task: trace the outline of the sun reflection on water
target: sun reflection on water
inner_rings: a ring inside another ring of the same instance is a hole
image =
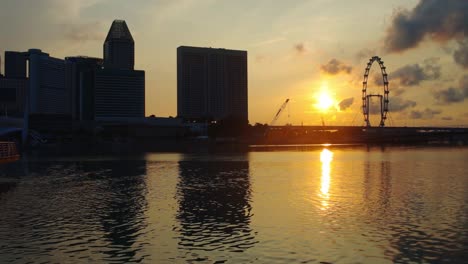
[[[320,192],[320,196],[322,199],[321,204],[322,202],[322,209],[326,209],[328,206],[329,194],[330,184],[331,178],[330,180],[331,168],[331,163],[333,159],[333,152],[325,148],[324,148],[320,154],[320,162],[322,163],[321,186]]]

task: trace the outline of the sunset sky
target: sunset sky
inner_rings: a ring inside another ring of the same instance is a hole
[[[364,125],[361,109],[361,93],[364,70],[369,57],[377,55],[382,58],[389,74],[390,110],[387,125],[402,126],[407,125],[468,126],[468,19],[468,0],[411,0],[373,1],[295,0],[284,1],[250,0],[159,0],[0,0],[0,51],[3,59],[4,50],[24,51],[30,48],[39,48],[55,57],[82,55],[102,57],[102,45],[113,19],[125,19],[135,40],[136,58],[135,69],[146,70],[146,115],[176,116],[176,48],[180,45],[248,50],[249,106],[249,123],[269,123],[280,106],[288,97],[292,100],[277,124],[321,125],[323,120],[327,125]],[[378,84],[378,64],[374,63],[370,75],[369,92],[382,93],[382,88]],[[371,120],[375,125],[377,118]]]

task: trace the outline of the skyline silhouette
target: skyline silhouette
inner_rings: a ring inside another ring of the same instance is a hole
[[[365,63],[371,56],[378,55],[384,59],[389,73],[390,116],[396,126],[422,125],[455,126],[468,123],[468,113],[465,109],[468,80],[466,72],[465,52],[468,43],[463,33],[467,26],[465,19],[468,8],[465,1],[395,2],[369,5],[364,1],[341,4],[312,1],[297,1],[293,3],[277,3],[268,8],[262,2],[249,5],[245,2],[233,3],[184,3],[176,0],[173,4],[153,3],[141,3],[137,5],[111,5],[98,1],[80,2],[67,6],[52,1],[39,1],[31,4],[20,1],[2,3],[2,22],[13,26],[0,29],[0,35],[8,36],[0,48],[1,53],[6,50],[26,50],[30,48],[41,48],[55,57],[82,55],[101,57],[102,42],[110,22],[116,18],[123,18],[130,24],[136,43],[136,68],[147,72],[146,96],[146,115],[176,116],[176,47],[183,45],[247,50],[249,54],[248,62],[249,88],[249,122],[268,123],[283,100],[291,97],[290,123],[320,126],[322,117],[329,125],[362,125],[359,100]],[[333,107],[325,113],[313,107],[317,100],[316,95],[326,89],[333,100]],[[61,10],[56,16],[31,14],[32,10]],[[36,29],[17,27],[19,20],[25,24],[35,18],[38,22],[30,24],[41,26]],[[433,21],[428,21],[425,9],[436,10]],[[227,18],[233,12],[243,18],[235,22]],[[449,25],[444,29],[430,23],[445,24]],[[414,35],[414,39],[403,38],[408,32]],[[372,70],[369,79],[377,86]],[[441,3],[446,3],[445,8],[438,8]],[[101,15],[110,9],[112,14]],[[283,118],[278,124],[287,123]],[[340,17],[336,21],[329,17]],[[414,29],[414,23],[421,26]]]

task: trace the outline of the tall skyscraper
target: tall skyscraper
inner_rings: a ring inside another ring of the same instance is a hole
[[[104,54],[104,67],[108,68],[112,68],[134,70],[134,41],[125,21],[123,20],[114,20],[109,31],[103,46]]]
[[[34,114],[70,114],[70,92],[66,89],[65,82],[65,62],[61,59],[50,57],[48,53],[45,53],[38,49],[29,49],[29,51],[24,53],[26,55],[29,62],[29,113]]]
[[[177,104],[178,116],[187,119],[194,119],[199,120],[210,119],[219,120],[227,118],[233,118],[247,122],[248,120],[248,93],[247,58],[247,51],[182,46],[177,48]]]
[[[70,114],[70,104],[69,102],[70,94],[65,85],[65,65],[64,60],[52,57],[38,49],[30,49],[26,52],[21,52],[5,51],[5,79],[2,85],[5,89],[10,89],[11,99],[15,94],[16,108],[20,111],[26,110],[28,114]],[[22,109],[25,105],[26,109]]]
[[[100,58],[96,58],[80,56],[65,58],[66,74],[66,82],[67,90],[70,91],[71,97],[71,113],[74,120],[93,120],[94,102],[94,87],[92,81],[91,81],[85,77],[94,76],[93,74],[95,70],[102,68],[103,60]]]
[[[93,118],[96,120],[110,118],[139,118],[145,116],[145,71],[134,70],[134,41],[125,21],[121,20],[114,20],[104,43],[104,63],[102,68],[97,68],[92,72],[84,75],[84,79],[85,83],[91,83],[93,88]]]

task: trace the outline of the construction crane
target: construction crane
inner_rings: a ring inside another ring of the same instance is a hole
[[[289,101],[289,97],[288,99],[286,99],[284,103],[281,106],[277,112],[273,119],[270,123],[270,126],[273,126],[276,122],[287,105]]]

